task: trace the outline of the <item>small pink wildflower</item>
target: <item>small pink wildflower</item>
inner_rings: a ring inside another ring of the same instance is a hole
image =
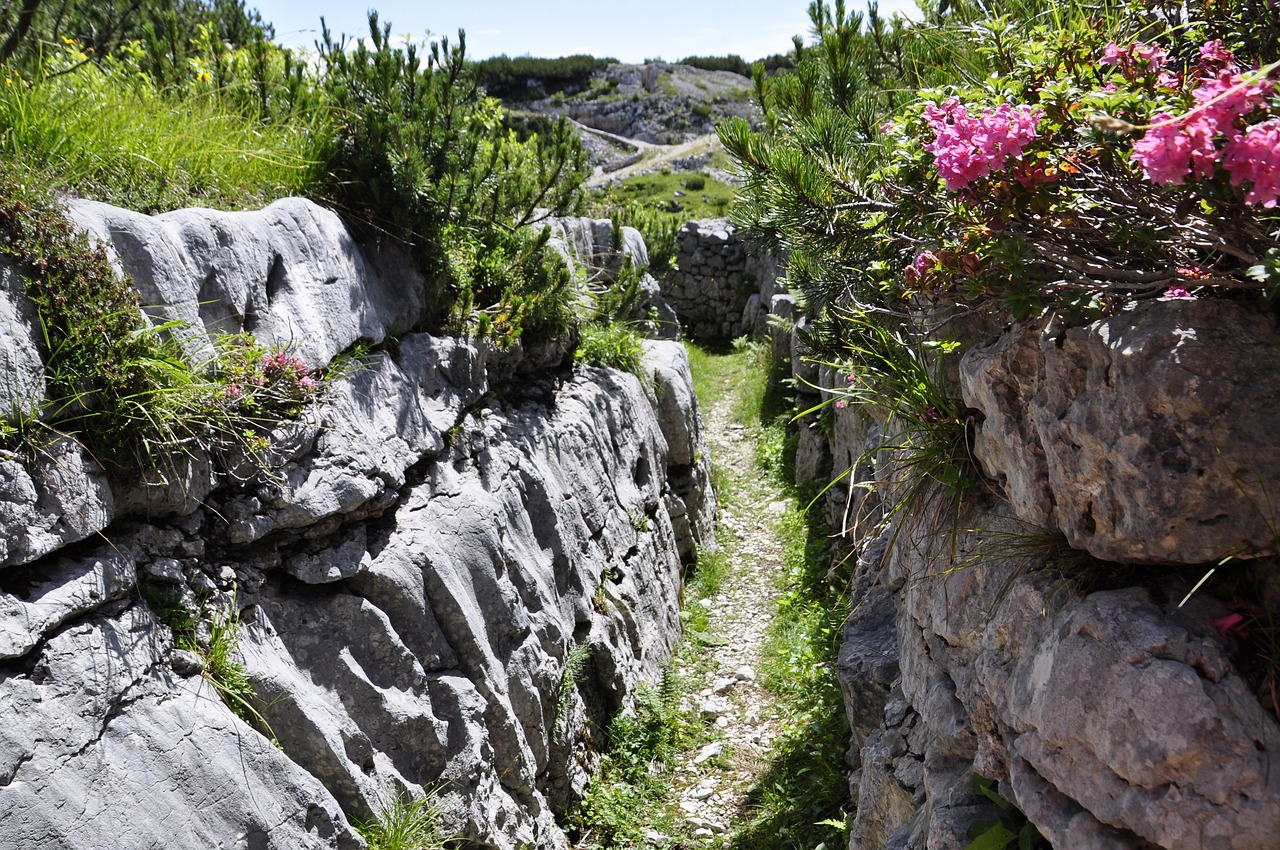
[[[1102,56],[1099,60],[1099,64],[1110,66],[1119,66],[1126,54],[1121,50],[1115,41],[1111,41],[1105,46]]]
[[[1168,114],[1159,113],[1152,120],[1153,125],[1139,141],[1134,143],[1131,159],[1140,165],[1149,179],[1156,183],[1179,184],[1184,182],[1190,170],[1191,142],[1183,132],[1181,125]]]
[[[843,399],[837,399],[835,402],[835,407],[842,410],[846,408],[846,401]]]
[[[917,255],[911,265],[906,268],[904,273],[907,286],[913,288],[917,287],[939,264],[939,259],[933,252],[925,251]]]
[[[1231,613],[1214,619],[1211,622],[1212,626],[1218,631],[1225,636],[1231,634],[1241,637],[1247,635],[1240,627],[1244,620],[1243,614],[1237,613]]]
[[[1158,45],[1137,42],[1126,48],[1121,48],[1114,40],[1106,45],[1098,64],[1116,67],[1128,80],[1133,80],[1141,75],[1161,72],[1167,64],[1168,56],[1167,50]]]
[[[318,382],[312,377],[308,375],[301,377],[298,381],[298,387],[304,390],[313,390],[318,386]]]
[[[1195,297],[1188,290],[1180,286],[1174,286],[1166,290],[1163,294],[1163,298],[1178,299],[1192,299]]]
[[[1150,70],[1160,71],[1167,62],[1168,52],[1160,46],[1138,42],[1131,49],[1131,54],[1134,58],[1148,66]]]
[[[1280,119],[1274,119],[1249,127],[1246,132],[1229,140],[1222,152],[1222,164],[1230,175],[1230,181],[1233,186],[1241,186],[1246,180],[1251,184],[1244,202],[1270,208],[1275,207],[1280,196]]]
[[[949,191],[955,192],[965,190],[976,180],[1004,169],[1010,159],[1021,159],[1024,148],[1036,138],[1037,124],[1042,113],[1027,106],[1016,108],[1006,102],[995,109],[985,108],[980,116],[971,116],[957,98],[950,98],[939,107],[931,104],[925,107],[923,114],[935,135],[935,140],[924,148],[934,155],[936,166]]]
[[[1257,110],[1266,108],[1266,99],[1274,87],[1268,80],[1249,82],[1236,73],[1223,71],[1207,79],[1192,93],[1199,105],[1186,115],[1177,118],[1161,113],[1153,118],[1153,125],[1133,147],[1131,159],[1140,165],[1148,178],[1157,183],[1180,185],[1190,176],[1197,180],[1212,177],[1219,164],[1230,174],[1232,185],[1240,186],[1246,181],[1251,185],[1245,203],[1274,207],[1280,194],[1280,129],[1273,120],[1242,129],[1245,119]],[[1219,148],[1219,139],[1226,142]]]
[[[1202,114],[1204,118],[1224,133],[1235,133],[1235,122],[1257,108],[1265,107],[1265,98],[1271,91],[1272,85],[1269,81],[1247,82],[1238,74],[1223,72],[1217,77],[1205,79],[1202,85],[1192,94],[1200,104],[1190,115]]]
[[[243,389],[237,384],[234,383],[227,386],[224,390],[224,397],[233,401],[243,397]]]
[[[1239,67],[1233,52],[1224,46],[1221,40],[1212,40],[1207,42],[1199,48],[1200,58],[1198,66],[1202,77],[1208,77],[1215,76],[1223,71],[1238,71]]]

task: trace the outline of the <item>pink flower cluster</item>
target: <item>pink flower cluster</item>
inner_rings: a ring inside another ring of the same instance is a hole
[[[1280,119],[1274,118],[1249,126],[1246,121],[1251,114],[1269,112],[1267,99],[1274,87],[1267,79],[1251,81],[1242,76],[1231,52],[1214,40],[1201,47],[1201,85],[1192,93],[1198,105],[1182,117],[1161,113],[1154,117],[1153,125],[1135,145],[1131,157],[1154,183],[1180,185],[1190,178],[1199,180],[1212,177],[1220,165],[1229,175],[1232,186],[1250,185],[1244,201],[1272,208],[1280,197]]]
[[[918,254],[911,265],[905,269],[906,285],[911,289],[920,288],[920,282],[928,277],[939,265],[939,259],[933,252],[925,251]]]
[[[1158,45],[1153,45],[1137,42],[1126,48],[1121,49],[1116,42],[1112,41],[1105,47],[1099,64],[1116,67],[1130,81],[1151,73],[1157,74],[1157,84],[1169,88],[1177,88],[1180,81],[1177,75],[1164,70],[1168,59],[1168,52]]]
[[[269,380],[284,378],[294,381],[298,387],[309,390],[319,385],[315,378],[309,374],[309,369],[304,361],[296,357],[289,356],[280,350],[272,354],[264,356],[262,360],[262,366],[265,377]]]
[[[936,165],[949,191],[957,192],[967,189],[973,182],[994,172],[1002,171],[1010,159],[1020,159],[1024,149],[1036,136],[1036,129],[1041,113],[1026,106],[1015,108],[1006,102],[995,109],[985,108],[981,115],[971,116],[957,98],[950,98],[939,107],[932,104],[926,107],[923,114],[935,135],[935,140],[924,148],[934,155]]]

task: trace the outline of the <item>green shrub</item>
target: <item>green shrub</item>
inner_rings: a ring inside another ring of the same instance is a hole
[[[513,99],[546,93],[562,92],[570,86],[582,91],[592,85],[592,78],[595,73],[603,70],[616,61],[611,58],[599,58],[582,54],[557,58],[509,57],[504,54],[472,63],[473,72],[482,87],[490,95]],[[534,82],[538,84],[536,88],[530,85]]]
[[[679,249],[679,233],[682,222],[678,217],[662,213],[640,202],[633,201],[626,203],[606,203],[596,208],[598,212],[611,218],[618,233],[623,226],[633,227],[641,233],[646,246],[649,262],[647,269],[643,270],[660,279],[675,267]]]
[[[466,64],[464,33],[454,46],[446,40],[434,43],[424,58],[413,43],[402,49],[390,46],[390,26],[379,27],[376,13],[370,13],[370,39],[351,44],[324,31],[319,45],[325,91],[333,106],[344,119],[328,161],[329,189],[344,210],[371,229],[388,232],[410,244],[428,282],[427,302],[436,310],[426,321],[431,329],[488,332],[507,342],[526,332],[545,337],[564,335],[571,323],[573,294],[566,271],[545,252],[546,235],[530,235],[529,228],[551,215],[569,214],[581,208],[586,155],[565,120],[558,121],[549,135],[535,134],[522,143],[504,131],[501,104],[484,96]]]
[[[685,188],[691,191],[702,191],[706,186],[706,178],[704,175],[696,174],[685,179],[683,184]]]
[[[57,4],[40,2],[6,3],[0,11],[0,33],[4,36],[0,54],[0,63],[32,61],[48,45],[62,39],[82,44],[95,62],[112,57],[127,44],[140,44],[148,63],[143,69],[157,81],[168,82],[171,74],[181,75],[190,55],[188,48],[204,31],[211,38],[234,49],[268,43],[274,36],[274,28],[255,10],[246,9],[244,0],[189,0],[180,3],[169,0],[132,0],[128,3],[93,0],[61,0]]]
[[[724,56],[690,56],[683,59],[678,63],[705,70],[714,71],[727,71],[749,78],[751,74],[751,67],[741,56],[734,54]]]
[[[581,338],[576,356],[579,361],[593,366],[613,368],[631,373],[644,380],[649,376],[644,375],[643,358],[644,351],[639,335],[630,327],[622,323],[603,324],[589,323],[581,326]]]

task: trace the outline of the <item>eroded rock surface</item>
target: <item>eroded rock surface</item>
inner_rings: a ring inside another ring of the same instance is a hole
[[[473,341],[409,334],[376,351],[273,439],[267,475],[231,458],[193,457],[149,480],[114,487],[71,445],[36,462],[16,455],[0,457],[0,510],[6,547],[0,569],[0,707],[11,720],[0,733],[0,835],[15,846],[360,848],[351,818],[367,819],[401,789],[439,794],[450,833],[501,850],[565,847],[553,814],[581,794],[599,755],[599,732],[640,683],[657,679],[677,637],[680,569],[713,534],[707,457],[682,347],[675,343],[647,344],[652,380],[557,361],[547,368]],[[316,367],[357,339],[376,340],[418,308],[400,297],[418,282],[377,272],[328,212],[291,200],[253,214],[188,211],[151,218],[94,204],[76,204],[74,217],[113,247],[122,267],[134,273],[156,318],[194,321],[196,347],[206,332],[247,329],[269,343],[291,343]],[[199,615],[205,640],[211,624],[240,621],[233,656],[242,661],[256,692],[247,724],[228,708],[195,654],[173,646],[177,608]],[[566,681],[566,659],[576,646],[588,657],[581,675]]]
[[[389,251],[373,254],[359,248],[336,214],[301,198],[282,199],[259,211],[229,213],[205,209],[186,209],[150,216],[91,201],[74,201],[68,211],[73,222],[110,251],[123,271],[131,275],[148,310],[159,319],[185,322],[186,331],[207,346],[210,335],[247,331],[266,344],[291,348],[311,366],[324,365],[359,339],[381,342],[390,327],[411,328],[421,313],[421,285],[408,261]]]
[[[974,774],[985,777],[1056,846],[1076,850],[1184,850],[1273,848],[1280,831],[1280,726],[1242,675],[1240,642],[1213,627],[1227,605],[1205,589],[1189,596],[1190,583],[1159,567],[1250,555],[1217,568],[1274,576],[1274,502],[1268,497],[1280,478],[1269,412],[1279,409],[1280,348],[1273,315],[1236,302],[1176,300],[1147,303],[1086,326],[1069,328],[1048,320],[1015,327],[997,338],[969,339],[959,375],[967,404],[978,410],[975,454],[992,478],[992,491],[954,503],[929,488],[907,508],[887,519],[883,508],[902,492],[893,459],[878,449],[884,424],[853,408],[836,412],[831,445],[836,471],[850,471],[827,495],[831,522],[861,547],[839,673],[854,737],[851,784],[857,807],[850,850],[964,850],[973,823],[1003,816],[973,785]],[[840,380],[817,370],[814,384],[831,389]],[[1094,559],[1155,566],[1123,569]]]
[[[1273,314],[1230,301],[1177,299],[1145,304],[1083,327],[1062,328],[1052,319],[1019,326],[992,344],[967,353],[961,366],[965,402],[984,414],[974,451],[988,473],[1001,482],[1019,516],[1031,523],[1061,530],[1073,545],[1107,561],[1157,563],[1197,563],[1274,552],[1280,508],[1271,484],[1280,479],[1280,456],[1274,436],[1274,412],[1280,409],[1280,337]]]

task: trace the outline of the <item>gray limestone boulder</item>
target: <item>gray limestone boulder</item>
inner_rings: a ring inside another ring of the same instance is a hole
[[[0,258],[0,415],[6,418],[36,415],[44,401],[44,368],[37,335],[39,324],[35,307],[26,296],[21,275],[8,258]]]
[[[36,647],[45,637],[64,623],[94,611],[108,603],[122,598],[134,591],[137,580],[135,561],[129,553],[105,545],[85,557],[60,559],[41,573],[36,583],[21,594],[0,594],[0,660],[22,657]]]
[[[1274,552],[1280,507],[1272,482],[1280,480],[1280,456],[1274,436],[1274,411],[1280,409],[1280,336],[1273,316],[1232,301],[1176,299],[1144,304],[1083,327],[1065,328],[1052,319],[1021,325],[989,346],[968,351],[961,364],[964,401],[984,415],[974,451],[987,473],[1002,484],[1019,516],[1031,523],[1061,530],[1073,545],[1107,561],[1160,563],[1198,563]]]
[[[325,787],[222,705],[213,686],[200,676],[181,678],[170,668],[168,632],[137,604],[103,612],[63,629],[53,629],[23,667],[7,669],[0,695],[5,721],[0,727],[0,832],[7,847],[101,848],[106,847],[254,847],[284,850],[365,847]]]
[[[681,560],[687,564],[696,560],[698,547],[713,547],[715,538],[716,503],[710,477],[711,459],[692,382],[687,352],[679,342],[648,340],[644,342],[644,367],[652,373],[654,381],[651,399],[668,451],[667,457],[670,492],[668,511],[674,523]]]
[[[116,515],[113,494],[102,470],[72,439],[60,439],[45,447],[31,460],[21,460],[13,453],[0,451],[0,528],[5,529],[0,539],[0,566],[28,563],[103,530]]]
[[[123,271],[130,274],[148,312],[160,321],[182,321],[197,350],[208,350],[208,335],[247,331],[267,345],[288,347],[311,366],[323,366],[358,340],[382,341],[391,329],[412,327],[420,315],[422,286],[410,264],[390,251],[372,260],[361,250],[336,214],[302,198],[280,199],[263,210],[235,213],[193,208],[149,216],[92,201],[74,200],[67,211],[72,221],[109,250]]]
[[[903,522],[885,566],[885,581],[901,601],[897,621],[902,692],[926,732],[922,745],[929,847],[946,846],[977,814],[968,777],[975,772],[1001,782],[1001,789],[1055,845],[1092,850],[1113,847],[1158,847],[1170,850],[1207,846],[1254,850],[1272,846],[1280,828],[1280,724],[1265,711],[1233,665],[1226,645],[1209,622],[1221,609],[1198,597],[1183,607],[1157,603],[1141,588],[1078,594],[1030,547],[1003,553],[1000,542],[1030,534],[1002,503],[956,517],[919,516]]]
[[[587,370],[555,393],[555,409],[490,402],[462,419],[452,448],[425,467],[426,478],[405,488],[387,521],[316,543],[316,551],[286,560],[285,570],[319,585],[265,579],[255,620],[243,643],[246,662],[285,753],[326,785],[348,813],[364,817],[384,787],[442,788],[451,829],[484,847],[564,847],[550,806],[585,784],[584,763],[573,745],[591,724],[602,724],[639,682],[656,681],[677,637],[680,554],[668,512],[667,447],[652,409],[636,378],[602,370]],[[591,647],[592,677],[577,683],[564,716],[557,696],[569,652],[579,643]]]
[[[350,819],[368,819],[397,791],[437,794],[451,834],[497,850],[567,847],[555,819],[582,793],[598,760],[599,729],[633,701],[639,684],[657,681],[678,637],[681,568],[714,539],[709,463],[684,349],[673,342],[646,345],[652,382],[616,371],[581,367],[538,371],[540,352],[501,353],[476,341],[408,334],[335,379],[317,404],[278,428],[260,466],[242,458],[187,455],[117,493],[75,443],[61,440],[33,459],[0,456],[0,710],[13,719],[0,732],[0,833],[6,846],[321,848],[351,850],[364,846]],[[246,330],[268,343],[290,345],[315,366],[359,339],[378,340],[417,316],[419,281],[366,260],[333,215],[296,199],[254,214],[187,211],[150,217],[84,201],[70,212],[133,275],[154,318],[186,320],[193,350],[215,332]],[[185,608],[209,635],[210,600],[239,609],[238,649],[270,730],[250,728],[220,700],[196,653],[178,650],[151,605],[168,618]],[[566,671],[571,651],[589,659],[576,678]],[[623,233],[624,250],[639,257],[638,235]],[[23,323],[21,298],[4,303]],[[71,547],[98,533],[107,543]],[[35,379],[12,393],[36,393]]]

